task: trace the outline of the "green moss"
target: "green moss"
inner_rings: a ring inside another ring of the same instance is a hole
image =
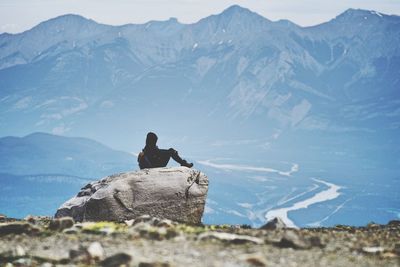
[[[204,227],[196,226],[192,226],[181,224],[177,226],[176,225],[176,230],[177,230],[186,234],[197,234],[202,233],[208,230]]]
[[[123,233],[126,232],[127,228],[128,227],[124,224],[120,224],[120,223],[101,221],[103,222],[87,222],[82,224],[82,231],[85,232],[103,234],[110,234],[115,232],[119,233]]]

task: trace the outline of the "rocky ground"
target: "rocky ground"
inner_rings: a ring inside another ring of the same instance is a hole
[[[48,217],[28,217],[23,220],[15,220],[0,215],[0,266],[162,266],[364,266],[400,266],[400,221],[392,221],[386,225],[371,224],[365,227],[338,226],[331,228],[285,229],[275,225],[269,226],[264,229],[252,229],[246,226],[219,225],[191,226],[146,216],[122,223],[105,222],[89,223],[76,223],[70,218],[53,219]]]

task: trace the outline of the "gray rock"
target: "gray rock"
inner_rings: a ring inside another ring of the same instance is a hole
[[[48,224],[52,219],[51,217],[47,216],[37,216],[29,215],[24,218],[24,221],[26,221],[30,223],[35,225],[42,226],[48,225]]]
[[[172,228],[162,227],[156,227],[149,224],[150,223],[139,222],[129,229],[128,232],[133,235],[131,236],[155,240],[161,240],[173,238],[179,235],[179,232]]]
[[[148,169],[109,176],[87,185],[79,192],[77,196],[64,203],[58,210],[55,216],[56,218],[67,216],[73,217],[77,221],[121,221],[133,219],[145,214],[155,217],[164,218],[185,223],[194,224],[200,223],[204,209],[208,187],[208,178],[202,173],[193,169],[182,167],[174,168],[160,168]]]
[[[78,263],[85,264],[89,265],[90,263],[91,258],[86,249],[81,246],[77,249],[71,249],[69,252],[69,260],[74,263]]]
[[[249,254],[239,255],[239,257],[238,258],[246,262],[247,263],[246,266],[258,267],[262,267],[267,266],[267,264],[265,260],[265,256],[261,253],[252,253],[254,254]]]
[[[275,218],[269,221],[259,229],[262,229],[267,230],[271,230],[287,228],[286,224],[283,222],[281,218],[277,217],[275,217]]]
[[[21,257],[26,255],[25,249],[22,246],[18,245],[14,248],[14,252],[13,254],[17,257]]]
[[[315,237],[308,239],[297,233],[291,231],[287,231],[283,236],[280,241],[275,243],[274,245],[281,248],[285,248],[304,249],[309,249],[313,247],[322,247],[321,242],[319,238]]]
[[[140,262],[138,266],[139,267],[170,267],[171,265],[167,262]]]
[[[66,234],[72,235],[74,234],[78,234],[80,231],[80,229],[76,227],[72,227],[70,228],[64,229],[62,232]]]
[[[51,220],[49,225],[49,229],[55,231],[61,231],[65,229],[70,228],[74,225],[74,221],[73,218],[69,217],[61,217],[63,218],[58,218]]]
[[[147,214],[143,214],[145,215],[138,216],[138,217],[134,219],[133,225],[141,222],[152,222],[154,218]]]
[[[26,252],[24,248],[20,245],[16,245],[16,246],[5,251],[1,251],[0,254],[0,265],[1,267],[2,260],[8,259],[9,260],[21,258],[25,256],[26,256]]]
[[[400,226],[400,220],[393,220],[389,221],[388,225],[391,226]]]
[[[382,247],[378,246],[379,247],[363,247],[362,250],[364,253],[371,254],[377,254],[382,253],[386,250]]]
[[[8,235],[9,234],[23,234],[34,235],[38,233],[39,233],[40,229],[28,223],[24,222],[12,222],[8,223],[0,223],[0,236]]]
[[[400,255],[400,243],[396,243],[398,244],[395,244],[393,251],[395,254]]]
[[[36,223],[35,222],[35,217],[31,215],[29,215],[25,217],[24,220],[32,224]]]
[[[124,265],[128,266],[129,264],[132,260],[132,256],[128,255],[130,254],[122,253],[118,253],[114,255],[107,258],[100,263],[101,266],[106,267],[112,267]]]
[[[172,221],[168,219],[164,219],[148,216],[150,215],[141,215],[135,219],[129,220],[125,220],[125,223],[130,227],[142,222],[144,223],[148,223],[150,225],[158,227],[167,227],[165,228],[171,227],[178,224],[177,222]]]
[[[172,227],[177,224],[177,223],[167,219],[163,219],[159,221],[154,225],[158,227],[163,227],[168,228]]]
[[[199,235],[198,238],[200,240],[218,240],[229,243],[235,244],[239,244],[250,243],[260,245],[264,243],[264,241],[259,238],[246,235],[241,235],[228,233],[220,232],[207,232]]]
[[[104,257],[104,250],[102,246],[99,242],[92,242],[87,249],[87,251],[91,258],[95,260],[102,260]]]
[[[25,267],[26,265],[26,267],[31,266],[37,266],[38,264],[35,260],[28,258],[20,258],[16,260],[11,263],[15,266],[21,266]]]

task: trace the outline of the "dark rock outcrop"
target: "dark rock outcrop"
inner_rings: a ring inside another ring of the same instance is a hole
[[[120,221],[132,219],[144,214],[148,214],[153,216],[191,224],[200,224],[203,213],[208,189],[208,178],[202,173],[193,169],[182,167],[175,168],[164,168],[146,169],[138,171],[118,174],[106,177],[98,181],[90,183],[81,189],[77,196],[64,203],[57,211],[55,215],[56,218],[67,216],[74,218],[75,221]]]
[[[40,229],[27,222],[12,222],[8,223],[1,223],[0,226],[0,237],[3,236],[11,234],[17,234],[15,235],[22,234],[33,235],[37,234],[40,230]]]
[[[281,218],[277,217],[275,217],[275,218],[269,221],[264,225],[261,227],[259,228],[262,229],[267,230],[271,230],[287,228],[286,224],[285,224]]]

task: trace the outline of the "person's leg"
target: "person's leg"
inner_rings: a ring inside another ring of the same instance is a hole
[[[158,162],[157,167],[166,167],[169,161],[172,156],[172,154],[170,150],[163,149],[159,149],[160,154],[159,156],[160,162]]]

